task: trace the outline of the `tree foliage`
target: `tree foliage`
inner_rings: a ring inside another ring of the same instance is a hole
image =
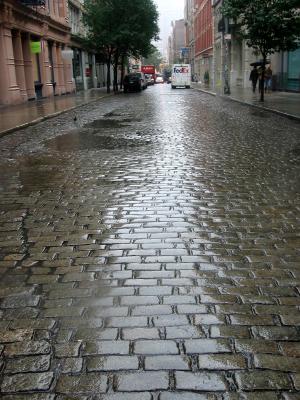
[[[300,45],[300,5],[299,0],[224,0],[222,9],[223,15],[234,20],[236,26],[239,28],[239,32],[246,41],[247,45],[260,52],[264,60],[263,70],[268,55],[276,52],[294,50]],[[262,92],[262,101],[263,99],[263,90]]]
[[[152,0],[85,0],[84,5],[84,10],[83,21],[88,30],[87,35],[89,41],[94,47],[96,51],[101,52],[106,55],[107,67],[113,60],[115,72],[121,59],[124,59],[125,56],[132,55],[136,57],[147,56],[151,50],[151,40],[158,40],[158,12]]]
[[[161,53],[160,52],[156,47],[152,46],[151,52],[149,54],[144,60],[144,64],[147,65],[153,65],[158,69],[160,64],[163,62],[163,58]]]

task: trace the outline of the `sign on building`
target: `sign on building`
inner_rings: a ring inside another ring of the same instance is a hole
[[[182,58],[187,57],[188,57],[189,53],[189,49],[188,47],[184,47],[180,49],[180,53]]]
[[[41,53],[41,42],[39,41],[31,41],[30,43],[30,47],[31,53],[36,54]]]

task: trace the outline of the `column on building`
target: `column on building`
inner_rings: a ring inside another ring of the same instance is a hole
[[[256,57],[254,57],[253,52],[251,48],[247,46],[245,39],[242,43],[241,47],[241,51],[243,55],[243,67],[242,65],[243,73],[243,87],[247,88],[247,87],[251,88],[251,83],[249,79],[251,68],[250,63],[254,61]]]
[[[62,49],[62,45],[59,43],[56,44],[57,56],[57,63],[58,69],[59,81],[60,89],[59,87],[60,93],[61,94],[65,94],[66,92],[65,80],[64,75],[64,66],[62,56],[62,52],[61,54]]]
[[[0,63],[0,104],[9,104],[18,103],[22,102],[22,99],[20,89],[17,83],[15,64],[11,30],[7,27],[0,25],[0,52],[1,56]]]
[[[33,68],[30,49],[30,38],[29,34],[25,33],[23,34],[22,35],[22,48],[24,64],[24,70],[26,87],[27,97],[29,99],[33,99],[36,97],[35,92],[34,83]]]
[[[15,69],[17,85],[18,85],[20,89],[20,93],[22,101],[25,102],[27,99],[26,81],[25,78],[24,61],[23,56],[22,43],[21,32],[19,31],[14,30],[13,32],[12,30],[12,37],[13,49],[15,65]]]
[[[82,67],[83,83],[83,89],[86,90],[88,89],[88,86],[86,74],[86,57],[88,57],[88,55],[82,49],[81,54],[81,63]]]
[[[75,85],[73,82],[73,72],[72,61],[71,57],[63,57],[63,64],[64,80],[67,94],[68,93],[70,93],[74,91],[75,89]],[[66,51],[73,51],[69,48],[65,48]]]
[[[244,73],[243,75],[244,70],[243,59],[244,59],[243,52],[243,46],[242,41],[233,35],[231,35],[231,82],[232,86],[244,87]]]
[[[92,54],[92,77],[93,87],[96,88],[97,86],[98,81],[97,80],[96,62],[96,59],[95,54]]]
[[[48,97],[54,94],[53,87],[51,72],[49,49],[48,43],[46,40],[42,40],[42,44],[41,63],[42,66],[41,71],[43,87],[43,95],[44,97]]]
[[[59,80],[58,64],[57,57],[57,50],[56,43],[53,43],[52,51],[52,55],[54,76],[54,81],[55,87],[54,94],[57,95],[61,94],[61,90],[60,92],[61,86]]]

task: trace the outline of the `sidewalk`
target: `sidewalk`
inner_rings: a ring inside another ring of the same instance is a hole
[[[74,94],[70,94],[66,95],[47,98],[35,101],[31,101],[17,105],[11,106],[4,106],[0,107],[0,137],[7,133],[26,126],[30,125],[59,114],[67,110],[69,110],[96,100],[105,96],[106,94],[106,86],[98,89],[92,89]]]
[[[265,99],[264,103],[260,103],[260,95],[257,90],[257,93],[253,94],[251,88],[231,88],[231,95],[225,95],[219,91],[214,88],[208,87],[199,83],[193,83],[192,86],[195,89],[208,93],[226,98],[263,109],[282,115],[295,119],[300,120],[300,93],[286,92],[276,91],[269,93],[265,93]]]

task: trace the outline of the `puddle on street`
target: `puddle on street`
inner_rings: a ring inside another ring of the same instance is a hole
[[[47,141],[47,147],[51,149],[66,152],[70,151],[104,149],[116,149],[130,147],[137,147],[146,145],[151,142],[147,140],[143,140],[138,137],[129,138],[127,137],[98,136],[96,131],[79,130],[75,130],[60,136],[54,138]]]
[[[128,122],[130,122],[130,120],[125,120],[107,119],[98,119],[91,122],[83,126],[90,128],[98,128],[96,129],[105,128],[122,128],[127,126],[129,125],[125,123]]]
[[[251,116],[259,117],[264,118],[270,118],[270,113],[263,110],[264,111],[258,110],[252,110],[250,113]]]
[[[32,154],[28,156],[23,155],[15,159],[16,162],[1,166],[2,174],[0,178],[0,185],[2,190],[8,190],[8,188],[14,188],[21,194],[29,193],[36,191],[52,188],[57,186],[57,182],[60,181],[60,176],[63,169],[62,166],[66,163],[60,156],[59,158],[42,154],[38,155]]]

